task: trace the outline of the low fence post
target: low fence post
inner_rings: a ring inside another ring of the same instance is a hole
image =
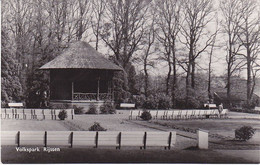
[[[172,133],[173,132],[170,132],[169,137],[169,143],[168,148],[170,151],[171,145]]]
[[[98,132],[96,132],[96,147],[94,148],[98,148]]]
[[[197,129],[197,134],[198,148],[201,149],[208,149],[208,131],[206,130],[199,129],[198,131]]]
[[[146,144],[147,136],[147,132],[145,132],[144,137],[144,149],[146,149]]]
[[[121,132],[119,132],[118,139],[119,146],[116,148],[120,149],[121,147]]]
[[[45,131],[44,138],[44,147],[47,147],[47,131]]]
[[[20,131],[18,131],[17,136],[17,146],[20,147]]]
[[[70,137],[71,135],[71,142],[70,140],[71,144],[71,149],[73,146],[73,133],[72,131]]]

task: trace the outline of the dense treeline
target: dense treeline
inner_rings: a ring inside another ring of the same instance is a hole
[[[9,102],[25,102],[28,107],[38,107],[42,92],[49,89],[48,84],[48,73],[36,70],[41,66],[55,57],[72,42],[81,40],[88,42],[97,50],[101,52],[126,71],[116,74],[114,79],[116,102],[134,101],[143,105],[168,108],[169,107],[198,108],[203,103],[212,99],[212,88],[217,87],[214,81],[213,63],[218,59],[225,59],[225,65],[226,71],[224,80],[229,98],[233,88],[231,79],[242,71],[246,71],[246,80],[247,105],[252,104],[252,99],[260,69],[259,59],[260,41],[260,30],[259,1],[255,0],[162,0],[158,1],[144,0],[2,0],[1,54],[2,106]],[[152,71],[161,68],[158,64],[167,66],[167,71],[161,72],[161,77],[154,77]],[[142,96],[136,99],[136,95]],[[137,72],[136,65],[139,69]]]

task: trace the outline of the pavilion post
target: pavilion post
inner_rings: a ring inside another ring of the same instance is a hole
[[[72,82],[72,100],[74,100],[74,82]]]
[[[97,100],[99,100],[99,96],[100,88],[100,77],[98,77],[98,79],[97,86],[98,84],[97,89]]]

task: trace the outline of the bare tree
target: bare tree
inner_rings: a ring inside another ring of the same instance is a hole
[[[156,48],[154,45],[156,37],[155,16],[156,18],[155,12],[151,7],[149,11],[150,15],[147,17],[151,18],[150,22],[147,23],[145,28],[144,35],[142,42],[143,46],[141,49],[144,50],[141,52],[143,52],[140,58],[143,66],[144,78],[144,94],[146,99],[148,98],[149,94],[149,74],[148,72],[151,67],[153,68],[155,63],[151,56],[156,52]]]
[[[112,50],[116,60],[121,65],[125,68],[130,61],[135,51],[137,50],[144,33],[145,15],[147,12],[147,2],[140,0],[133,0],[135,1],[127,0],[123,1],[121,0],[117,1],[109,0],[107,6],[107,11],[106,15],[107,17],[105,25],[102,29],[101,34],[102,39],[111,50]]]
[[[227,70],[227,86],[226,84],[228,102],[230,102],[231,90],[231,78],[235,72],[239,70],[243,65],[243,62],[237,54],[240,49],[241,46],[239,46],[238,41],[238,37],[239,27],[237,23],[235,23],[241,20],[241,16],[239,8],[239,1],[237,0],[224,0],[220,2],[220,7],[223,18],[221,24],[222,30],[222,34],[224,34],[224,38],[227,38],[225,43],[226,47],[227,55],[226,54]]]
[[[161,44],[163,45],[164,49],[163,53],[164,55],[163,59],[168,63],[168,72],[166,80],[166,95],[170,94],[169,93],[170,85],[170,79],[172,70],[173,70],[173,74],[172,95],[172,100],[174,108],[175,106],[175,91],[177,83],[177,79],[176,56],[176,44],[177,36],[179,32],[180,28],[180,12],[181,6],[180,1],[174,0],[162,0],[164,1],[157,2],[157,8],[158,16],[157,23],[160,29],[158,33],[157,37]]]
[[[247,104],[250,105],[252,96],[254,91],[254,86],[252,82],[252,73],[253,67],[252,69],[254,63],[257,63],[258,56],[260,52],[260,18],[257,12],[258,10],[259,4],[257,1],[253,0],[240,0],[239,3],[241,15],[241,20],[237,22],[236,22],[239,27],[238,37],[240,42],[244,49],[240,51],[239,55],[241,55],[245,58],[246,62],[247,78]]]
[[[102,22],[104,17],[104,14],[106,6],[107,0],[100,0],[96,1],[94,0],[92,3],[93,12],[91,20],[91,24],[94,36],[95,36],[95,43],[96,41],[95,47],[97,51],[98,49],[100,37],[100,31],[102,26]]]
[[[206,26],[210,23],[212,19],[213,5],[211,0],[182,0],[183,9],[183,16],[184,20],[181,26],[181,31],[182,37],[181,41],[185,46],[188,51],[188,56],[181,60],[182,67],[186,73],[186,103],[188,102],[188,98],[190,94],[190,90],[195,88],[195,78],[196,60],[211,44],[215,34],[210,34],[206,30]]]
[[[210,45],[211,49],[210,47],[209,57],[208,70],[208,92],[209,102],[212,98],[211,88],[212,76],[212,69],[213,57],[213,53],[214,49],[216,46],[215,44],[217,35],[219,30],[218,27],[218,22],[217,20],[216,30],[214,36],[212,40],[212,45]]]

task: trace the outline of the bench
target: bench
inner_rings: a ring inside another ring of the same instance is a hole
[[[191,119],[194,115],[194,114],[193,110],[186,110],[186,112],[184,116],[185,119]]]
[[[25,119],[24,110],[25,109],[14,109],[15,117],[17,119]]]
[[[129,120],[132,120],[133,118],[138,119],[141,115],[142,111],[138,110],[131,110],[129,113]]]
[[[8,106],[11,108],[22,108],[23,107],[23,103],[8,103]]]
[[[119,132],[115,132],[113,131],[109,132],[103,131],[105,132],[102,131],[98,132],[98,133],[96,138],[98,139],[96,148],[98,146],[113,146],[117,148],[118,148],[119,144]]]
[[[120,103],[120,108],[126,108],[135,109],[135,104],[133,103]]]
[[[34,115],[32,109],[23,109],[24,115],[24,119],[33,119]]]
[[[150,147],[161,146],[166,148],[164,149],[170,149],[172,145],[173,146],[174,146],[176,142],[176,132],[146,132],[145,138],[146,138],[144,149],[146,147]]]
[[[47,146],[70,146],[72,145],[72,141],[73,139],[71,137],[71,132],[69,131],[48,131],[47,134]]]
[[[20,136],[19,141],[20,139],[20,145],[22,146],[26,145],[30,145],[45,146],[45,131],[20,131]]]
[[[159,119],[165,119],[167,116],[167,111],[163,110],[158,110],[158,112],[156,118]]]
[[[19,119],[19,115],[23,115],[22,116],[24,119],[23,112],[20,111],[20,109],[15,109],[14,109],[13,113],[13,117],[11,118]],[[23,106],[23,103],[8,103],[8,106],[11,108],[23,108],[24,104]],[[18,110],[18,114],[17,111],[17,110]]]
[[[177,119],[177,118],[179,111],[178,110],[174,110],[173,109],[172,114],[171,113],[169,117],[171,118],[169,119]]]
[[[45,121],[46,119],[53,120],[55,119],[54,110],[53,109],[43,109],[43,114]]]
[[[227,118],[227,115],[228,109],[223,109],[221,113],[219,114],[221,119],[223,117],[226,118]]]
[[[12,119],[14,119],[16,117],[15,114],[15,109],[11,108],[6,108],[5,111],[5,118]]]
[[[149,111],[153,119],[157,118],[157,115],[158,111],[156,110],[151,110]]]
[[[18,138],[19,134],[18,136],[18,131],[1,131],[1,145],[17,145],[18,143]]]
[[[43,120],[44,118],[43,109],[34,109],[33,112],[33,119]]]
[[[136,131],[132,131],[134,132],[121,132],[121,137],[119,147],[119,150],[121,146],[136,146],[142,148],[144,145],[144,132]]]
[[[217,108],[216,104],[213,104],[208,103],[204,104],[204,107],[210,109],[216,109]]]
[[[73,131],[73,146],[88,146],[97,147],[97,141],[96,137],[97,133],[93,131]]]

